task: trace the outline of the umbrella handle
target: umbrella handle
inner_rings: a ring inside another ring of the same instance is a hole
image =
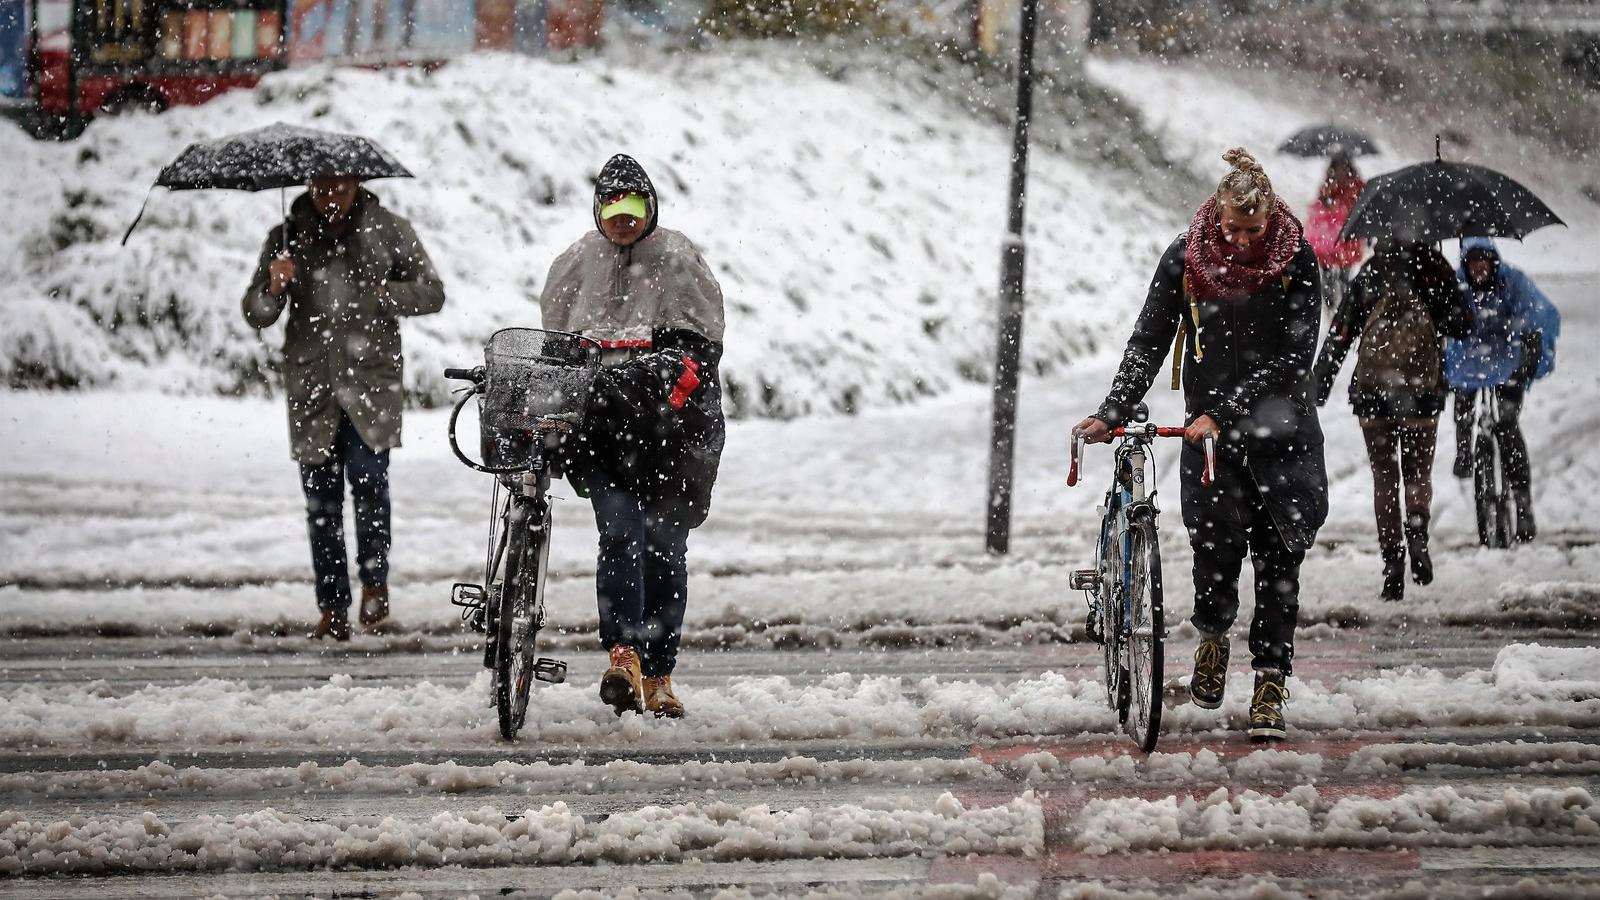
[[[289,220],[287,215],[286,200],[286,188],[280,186],[280,209],[283,220],[282,228],[280,232],[281,242],[279,258],[289,258],[288,239]]]
[[[125,246],[137,226],[141,220],[154,189],[154,184],[148,191],[135,218],[123,235],[120,245]]]

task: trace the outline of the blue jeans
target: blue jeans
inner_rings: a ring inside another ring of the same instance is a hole
[[[387,474],[389,451],[373,451],[363,440],[347,416],[341,415],[331,457],[321,465],[300,464],[301,485],[305,494],[317,603],[320,610],[346,611],[352,603],[344,531],[344,481],[348,478],[354,503],[357,558],[363,585],[386,585],[391,542],[391,505]]]
[[[599,532],[597,590],[600,636],[605,649],[625,644],[639,650],[644,676],[668,675],[674,670],[687,600],[686,548],[689,528],[647,510],[637,495],[610,486],[592,490],[591,497]]]

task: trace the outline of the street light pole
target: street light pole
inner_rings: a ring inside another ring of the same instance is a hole
[[[1025,244],[1023,236],[1032,94],[1032,67],[1038,0],[1022,0],[1014,138],[1010,184],[1008,225],[1003,244],[997,354],[993,395],[993,415],[988,493],[986,547],[991,554],[1006,554],[1009,548],[1015,439],[1015,427],[1024,305]]]

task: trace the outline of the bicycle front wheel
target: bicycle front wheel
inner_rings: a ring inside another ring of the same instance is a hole
[[[1163,648],[1164,622],[1159,544],[1154,523],[1148,518],[1130,524],[1125,588],[1128,619],[1124,634],[1128,708],[1124,727],[1143,752],[1152,752],[1159,735],[1162,710],[1164,652]]]
[[[1473,464],[1474,494],[1480,544],[1493,549],[1503,549],[1511,546],[1513,525],[1509,492],[1505,484],[1503,461],[1497,441],[1492,434],[1479,436],[1475,442]]]
[[[532,501],[516,499],[507,522],[508,536],[504,578],[497,621],[495,657],[495,697],[501,735],[508,740],[513,739],[524,725],[534,672],[537,634],[543,623],[543,594],[548,554],[550,515],[547,505],[537,509]]]

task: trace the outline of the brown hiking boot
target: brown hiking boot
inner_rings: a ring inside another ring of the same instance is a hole
[[[1288,735],[1284,712],[1284,707],[1291,695],[1286,686],[1286,678],[1280,671],[1272,669],[1257,669],[1255,675],[1255,689],[1250,708],[1250,720],[1249,737],[1254,742],[1284,741]]]
[[[374,625],[384,620],[389,615],[389,604],[388,591],[386,585],[363,585],[360,612],[360,622],[365,626]]]
[[[1201,640],[1196,649],[1190,687],[1191,701],[1198,707],[1205,709],[1218,709],[1223,701],[1230,648],[1230,643],[1227,634],[1209,634],[1202,631]]]
[[[685,715],[685,707],[673,691],[671,675],[648,677],[644,679],[644,697],[645,707],[657,717],[680,718]]]
[[[602,701],[611,706],[619,716],[628,711],[642,712],[641,662],[638,653],[632,646],[616,645],[609,652],[610,666],[603,675],[600,684],[600,694]]]
[[[322,614],[319,622],[308,635],[308,639],[317,640],[331,637],[334,641],[343,642],[351,639],[351,630],[346,610],[325,610]]]

